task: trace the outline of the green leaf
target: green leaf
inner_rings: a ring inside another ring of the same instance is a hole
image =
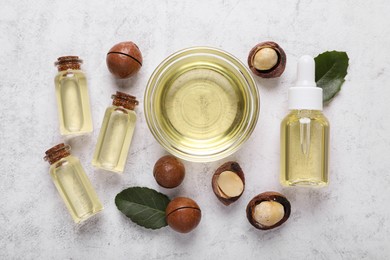
[[[346,52],[330,51],[318,55],[315,59],[315,79],[318,87],[321,87],[323,90],[323,103],[327,103],[331,101],[336,94],[340,91],[341,87],[345,80],[344,79],[347,74],[347,71],[349,59]]]
[[[115,198],[115,203],[118,209],[124,214],[137,224],[146,228],[154,229],[158,229],[167,225],[165,214],[165,210],[170,200],[167,196],[163,194],[152,189],[147,188],[143,187],[131,187],[120,192]]]

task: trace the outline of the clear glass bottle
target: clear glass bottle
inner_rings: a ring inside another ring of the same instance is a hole
[[[92,161],[93,166],[110,171],[122,173],[124,170],[136,122],[136,113],[133,111],[138,102],[135,97],[121,92],[117,91],[115,95],[112,95],[113,101],[113,105],[107,108],[105,114],[100,132]]]
[[[85,75],[81,69],[80,71],[80,65],[83,61],[77,56],[66,56],[62,57],[59,57],[55,63],[58,68],[58,72],[55,78],[55,90],[57,102],[60,127],[60,131],[61,135],[78,135],[92,132],[93,128],[90,106],[87,83]]]
[[[283,120],[281,124],[281,175],[280,180],[282,185],[287,186],[317,186],[319,187],[328,185],[328,161],[329,139],[329,122],[322,113],[322,89],[317,87],[315,81],[315,64],[313,58],[307,55],[300,58],[298,65],[298,79],[295,87],[290,88],[289,93],[289,108],[291,111]]]
[[[45,152],[46,156],[43,158],[50,163],[50,174],[56,187],[67,207],[75,223],[78,223],[87,219],[102,210],[103,207],[94,189],[91,184],[78,159],[70,154],[70,146],[62,143],[53,147]]]

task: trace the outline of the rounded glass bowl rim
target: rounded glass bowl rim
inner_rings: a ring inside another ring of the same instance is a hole
[[[187,161],[198,162],[210,162],[222,159],[236,152],[250,137],[257,123],[260,109],[260,98],[258,89],[255,81],[249,71],[242,62],[231,54],[218,48],[203,46],[197,46],[183,49],[173,53],[163,60],[155,69],[149,79],[145,90],[144,99],[144,109],[145,117],[148,127],[152,134],[159,144],[163,146],[168,152],[177,157]],[[217,153],[203,155],[191,154],[176,148],[174,144],[169,143],[168,139],[164,139],[164,133],[158,127],[157,121],[152,112],[153,105],[151,101],[154,99],[152,95],[155,91],[158,86],[159,79],[164,73],[165,69],[175,63],[177,59],[181,59],[193,55],[202,55],[200,54],[212,55],[220,59],[224,62],[230,62],[233,67],[237,69],[240,73],[242,80],[246,82],[246,87],[249,93],[249,99],[251,111],[247,125],[237,136],[236,140],[226,149],[222,150]]]

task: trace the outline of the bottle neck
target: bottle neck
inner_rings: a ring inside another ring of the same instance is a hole
[[[291,110],[287,117],[292,116],[299,118],[314,118],[316,117],[323,116],[323,114],[321,110],[309,110],[305,109],[301,110],[298,110],[294,109],[296,110]]]
[[[136,97],[122,92],[117,91],[116,94],[112,95],[113,103],[111,103],[115,106],[121,106],[125,108],[130,110],[134,110],[134,109],[139,103],[136,99]]]
[[[316,87],[290,87],[288,94],[288,100],[289,110],[323,110],[323,92],[322,88]]]
[[[292,109],[289,111],[293,112],[300,113],[322,113],[322,110],[310,109]]]
[[[59,57],[55,63],[55,67],[56,65],[58,69],[58,71],[62,71],[70,69],[75,70],[80,70],[80,65],[81,65],[83,61],[77,56],[61,56],[63,57]]]
[[[68,145],[63,144],[65,143],[61,143],[51,148],[45,152],[46,156],[45,155],[44,160],[49,162],[50,166],[51,165],[55,163],[61,159],[66,157],[70,155],[70,151],[71,147]]]

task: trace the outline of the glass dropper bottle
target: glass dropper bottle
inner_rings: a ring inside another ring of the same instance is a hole
[[[305,55],[300,58],[298,62],[298,78],[295,86],[289,89],[289,108],[290,112],[283,120],[281,124],[281,171],[280,180],[282,185],[289,186],[315,186],[319,187],[328,185],[328,158],[329,136],[329,122],[322,112],[323,106],[322,89],[316,86],[315,77],[315,64],[314,60],[311,56]]]

